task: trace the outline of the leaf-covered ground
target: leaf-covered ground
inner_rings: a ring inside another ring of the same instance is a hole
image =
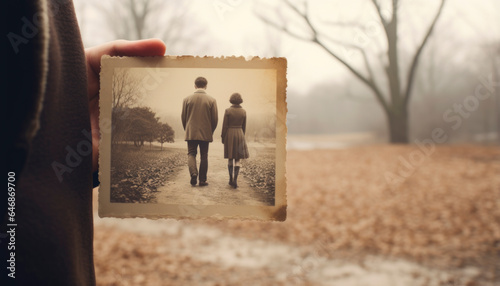
[[[183,229],[212,228],[221,232],[212,239],[203,238],[207,246],[230,237],[236,237],[262,245],[282,245],[294,249],[313,248],[314,252],[306,253],[280,278],[273,277],[277,270],[269,266],[287,269],[288,265],[266,264],[262,268],[222,265],[204,262],[198,259],[203,246],[191,254],[189,243],[178,245],[185,236],[152,237],[121,230],[108,237],[109,227],[96,227],[96,267],[98,285],[237,285],[239,281],[251,281],[247,285],[318,285],[317,281],[347,281],[337,285],[400,285],[404,269],[399,267],[392,284],[363,283],[359,274],[367,267],[363,260],[371,255],[388,259],[404,259],[432,269],[452,270],[456,275],[447,276],[437,275],[434,281],[416,268],[410,268],[405,285],[494,285],[500,278],[500,148],[479,146],[439,146],[426,155],[416,146],[381,145],[337,150],[289,151],[287,157],[288,205],[288,219],[282,223],[232,220],[228,221],[179,221],[180,234]],[[359,260],[360,268],[334,278],[332,272],[345,266],[335,264],[330,272],[315,268],[328,259],[339,259],[347,265],[350,260]],[[242,248],[243,244],[223,245],[224,252]],[[298,281],[287,279],[300,272],[304,276]],[[249,254],[242,253],[233,263],[244,261]],[[317,263],[305,264],[311,256]],[[176,254],[175,250],[183,250],[183,255]],[[259,275],[266,278],[254,281]]]
[[[459,266],[469,262],[479,262],[500,255],[500,147],[454,146],[437,147],[430,156],[424,156],[420,164],[411,164],[419,150],[416,146],[372,146],[340,150],[289,152],[287,167],[288,189],[288,220],[282,224],[245,221],[224,221],[213,223],[230,231],[240,232],[248,237],[256,237],[263,232],[274,239],[301,244],[320,241],[326,244],[333,254],[337,250],[349,250],[412,258],[418,261],[440,261],[447,265]],[[398,175],[403,180],[394,182],[390,174]],[[408,169],[405,160],[413,167]]]
[[[274,206],[275,190],[275,155],[274,148],[260,148],[257,158],[251,157],[248,159],[242,160],[242,165],[241,174],[250,180],[250,186],[258,189],[263,191],[267,202]]]
[[[321,242],[329,250],[324,254],[335,255],[338,250],[345,250],[408,258],[421,262],[455,266],[496,262],[497,271],[500,271],[500,147],[462,146],[439,146],[429,155],[417,160],[419,154],[425,154],[416,146],[393,146],[382,145],[338,150],[290,151],[287,158],[288,202],[288,220],[284,223],[265,223],[249,221],[224,221],[212,223],[225,230],[258,239],[263,232],[267,238],[300,245]]]
[[[186,152],[183,150],[164,147],[162,151],[156,146],[151,147],[145,146],[139,148],[131,145],[120,145],[112,147],[111,162],[111,189],[110,194],[112,203],[150,203],[155,202],[156,198],[155,194],[158,187],[164,183],[169,174],[173,173],[176,167],[186,163]]]

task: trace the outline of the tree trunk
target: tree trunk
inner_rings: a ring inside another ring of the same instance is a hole
[[[408,130],[408,113],[406,108],[401,108],[395,112],[391,112],[387,115],[389,123],[389,135],[390,143],[405,144],[409,143]]]

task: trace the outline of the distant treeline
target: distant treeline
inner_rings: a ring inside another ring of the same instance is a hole
[[[457,142],[500,142],[500,96],[499,92],[489,93],[487,87],[482,88],[481,92],[485,93],[484,99],[477,99],[474,92],[481,84],[474,73],[462,71],[456,74],[456,79],[450,80],[453,84],[445,84],[434,87],[423,78],[418,78],[415,94],[409,106],[410,125],[409,130],[410,142],[431,137],[434,129],[439,128],[443,130],[447,137],[446,143]],[[287,99],[288,106],[287,123],[289,134],[328,134],[368,132],[384,137],[388,135],[387,122],[382,110],[370,92],[361,85],[347,82],[343,84],[326,83],[317,85],[304,95],[289,92]]]
[[[268,114],[256,113],[252,110],[246,110],[247,114],[246,136],[247,140],[255,141],[264,140],[275,139],[276,133],[276,118],[274,114]],[[183,129],[180,116],[174,116],[170,114],[163,114],[159,116],[163,122],[169,122],[179,140],[183,140],[184,136],[184,129]],[[218,141],[221,135],[222,126],[223,122],[219,119],[218,125],[214,133],[214,140]],[[218,113],[221,113],[220,109]]]
[[[288,132],[292,134],[326,134],[349,133],[365,132],[376,133],[382,137],[386,132],[386,120],[382,109],[376,104],[375,100],[371,95],[362,97],[348,95],[345,91],[338,87],[334,87],[329,85],[314,87],[307,96],[298,95],[293,93],[289,94],[287,101],[288,107],[287,122]]]
[[[120,142],[133,142],[135,146],[140,147],[144,145],[144,142],[149,142],[150,144],[155,141],[160,142],[162,147],[164,142],[174,142],[175,133],[171,126],[167,123],[162,123],[153,111],[148,107],[134,107],[132,108],[127,107],[123,108],[113,108],[112,113],[113,130],[112,135],[112,143],[116,144]]]

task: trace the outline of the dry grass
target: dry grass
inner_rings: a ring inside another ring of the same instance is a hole
[[[381,145],[340,150],[302,151],[289,151],[287,158],[288,196],[288,217],[285,223],[246,221],[199,221],[193,223],[213,226],[235,236],[280,242],[292,245],[314,247],[322,257],[336,257],[347,253],[356,257],[371,254],[410,259],[424,264],[445,267],[461,267],[472,264],[480,268],[482,278],[492,282],[500,277],[500,147],[448,146],[439,147],[413,170],[403,181],[395,185],[388,184],[385,178],[386,172],[397,172],[405,169],[399,158],[408,159],[411,153],[418,149],[413,146],[393,146]],[[96,246],[95,257],[99,285],[128,285],[122,281],[136,281],[129,285],[155,285],[149,282],[168,277],[181,284],[197,284],[209,275],[223,285],[230,284],[240,278],[232,269],[225,269],[213,264],[195,261],[188,257],[180,257],[165,254],[159,239],[138,235],[127,237],[106,228],[97,228],[95,234]],[[116,273],[121,273],[121,283],[116,282]],[[148,283],[140,281],[144,275],[148,276]],[[164,242],[177,238],[166,236]],[[258,276],[273,274],[253,273]]]
[[[272,271],[268,269],[247,269],[242,273],[241,269],[230,267],[224,267],[219,264],[200,261],[194,258],[195,254],[191,255],[180,254],[173,249],[180,246],[168,243],[180,237],[165,234],[161,237],[127,233],[110,227],[95,227],[95,268],[98,285],[115,286],[160,285],[242,285],[242,281],[246,285],[287,285],[287,283],[262,283],[262,277],[273,277]],[[189,244],[181,242],[182,247],[189,248]]]
[[[96,277],[99,285],[145,285],[146,281],[151,286],[155,280],[160,285],[166,278],[170,281],[183,281],[188,284],[196,284],[197,281],[202,281],[207,274],[214,270],[215,267],[207,263],[199,262],[185,256],[166,256],[162,254],[168,252],[162,244],[162,240],[157,238],[143,235],[126,236],[121,232],[111,228],[96,228],[95,235],[95,240],[104,243],[96,243],[95,250]],[[196,273],[189,271],[178,271],[181,269],[197,269]],[[167,240],[173,238],[164,238]]]
[[[500,256],[500,151],[499,147],[452,146],[438,147],[435,152],[415,168],[414,172],[399,185],[388,184],[385,178],[386,171],[396,173],[401,166],[400,157],[407,158],[417,148],[412,146],[386,146],[385,145],[338,150],[310,151],[292,151],[288,153],[287,171],[288,185],[288,220],[284,223],[265,223],[249,221],[224,221],[211,223],[234,233],[255,238],[269,238],[299,245],[320,244],[326,254],[333,255],[338,250],[345,250],[409,258],[419,261],[458,266],[468,263],[481,263]]]

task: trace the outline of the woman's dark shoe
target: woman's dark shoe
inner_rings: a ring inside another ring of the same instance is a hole
[[[196,175],[192,175],[191,178],[190,183],[193,187],[194,186],[197,184],[197,177]]]
[[[229,185],[233,186],[233,165],[228,165],[229,177]]]
[[[238,186],[237,184],[237,180],[239,173],[240,168],[239,166],[235,166],[234,169],[234,174],[233,185],[231,185],[235,188],[239,187]]]

